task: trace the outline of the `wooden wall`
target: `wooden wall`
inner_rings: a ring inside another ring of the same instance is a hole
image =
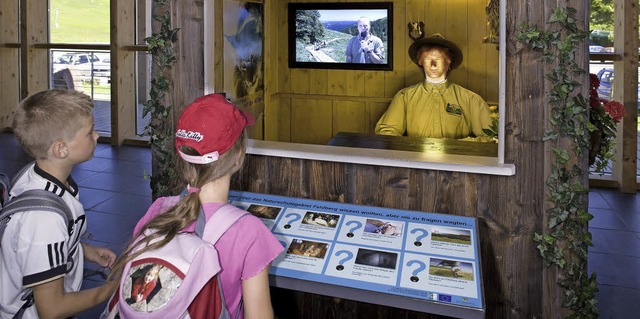
[[[480,242],[486,301],[492,308],[508,295],[512,299],[511,292],[502,290],[498,283],[503,280],[497,270],[493,250],[499,250],[501,255],[506,252],[505,244],[510,246],[507,259],[501,259],[500,264],[516,261],[515,252],[533,259],[538,255],[529,235],[512,234],[507,223],[515,214],[504,214],[511,217],[504,218],[502,211],[492,211],[503,198],[495,198],[493,191],[501,184],[507,185],[509,178],[480,175],[339,163],[330,162],[248,155],[243,170],[233,182],[232,189],[244,190],[252,192],[338,202],[476,217],[480,217]],[[376,300],[365,303],[279,289],[272,289],[273,303],[278,319],[315,318],[319,319],[338,318],[350,319],[355,318],[447,318],[438,316],[376,305]],[[535,273],[536,263],[528,262],[524,273]],[[538,283],[524,281],[519,283],[521,289],[529,289]],[[491,315],[486,318],[509,318],[505,316]],[[534,218],[516,217],[525,222]],[[535,306],[535,300],[529,301]]]
[[[0,130],[10,127],[13,116],[13,112],[20,99],[20,91],[19,80],[20,76],[19,61],[20,50],[18,45],[20,41],[19,36],[19,19],[18,0],[3,0],[0,4],[0,89]]]
[[[286,196],[478,217],[480,230],[482,267],[487,318],[558,318],[563,316],[561,305],[564,294],[558,287],[559,275],[544,266],[533,239],[534,233],[545,234],[548,204],[545,200],[546,189],[545,180],[551,170],[552,157],[549,144],[542,141],[549,114],[546,92],[550,89],[543,76],[550,67],[538,61],[539,56],[517,41],[517,26],[523,23],[541,26],[548,20],[552,9],[560,3],[578,9],[577,17],[586,28],[589,2],[579,1],[538,0],[534,2],[506,1],[506,53],[505,162],[516,165],[517,175],[501,176],[387,167],[254,155],[248,155],[244,168],[233,182],[233,189]],[[399,88],[419,80],[420,76],[398,52],[393,72],[378,72],[290,70],[285,66],[286,55],[277,49],[282,41],[266,41],[265,58],[278,63],[265,63],[266,85],[280,88],[265,96],[273,108],[267,109],[266,118],[284,114],[320,113],[322,107],[336,107],[340,100],[348,100],[347,107],[358,113],[380,108]],[[281,318],[445,318],[375,305],[375,299],[370,304],[284,290],[273,290],[274,305]],[[458,36],[481,39],[483,34],[472,36],[464,21],[480,13],[472,14],[455,7],[467,1],[395,0],[396,20],[401,22],[409,12],[420,12],[446,31],[445,36],[454,39]],[[173,13],[191,24],[180,25],[179,48],[189,48],[189,59],[203,59],[200,17],[197,1],[187,4],[197,9],[182,10],[186,4],[176,5],[179,0],[173,0]],[[174,106],[185,105],[193,99],[194,90],[182,91],[187,86],[199,87],[204,81],[199,65],[184,63],[180,68],[181,76],[175,78]],[[265,1],[265,20],[284,14],[282,1]],[[279,30],[285,30],[286,20],[278,18],[265,24],[265,34],[272,36]],[[268,140],[292,134],[285,126],[279,126],[274,133],[269,131]],[[396,45],[397,51],[407,39],[402,28],[398,26]],[[586,68],[586,50],[575,57]],[[310,130],[319,139],[329,135],[323,130]],[[448,3],[442,11],[433,10],[434,3]],[[375,79],[375,90],[363,83]],[[281,115],[285,122],[300,119]],[[461,75],[460,81],[474,77]],[[586,166],[586,158],[579,165]],[[371,123],[356,124],[365,127]],[[585,74],[582,83],[588,82]]]
[[[287,1],[265,1],[265,82],[266,108],[265,139],[289,142],[317,144],[326,144],[335,133],[342,131],[372,133],[376,123],[387,108],[392,97],[401,89],[424,80],[423,71],[408,58],[407,50],[413,41],[408,35],[407,22],[412,21],[424,21],[426,34],[439,33],[460,46],[464,55],[462,66],[451,72],[449,79],[483,96],[488,102],[498,104],[498,52],[496,44],[485,44],[481,41],[487,35],[486,26],[485,1],[470,0],[428,1],[393,0],[393,71],[340,70],[288,68],[288,21],[287,10],[288,2],[309,2],[301,0]],[[331,0],[321,0],[313,2],[331,2]]]

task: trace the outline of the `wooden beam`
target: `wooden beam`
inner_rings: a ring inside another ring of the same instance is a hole
[[[10,127],[13,117],[13,112],[20,99],[20,75],[19,64],[20,45],[17,43],[20,41],[19,34],[19,0],[4,0],[0,2],[0,12],[2,17],[0,21],[0,54],[0,92],[0,130],[4,131]]]
[[[27,96],[49,88],[49,79],[50,75],[47,49],[35,47],[38,44],[48,43],[48,6],[44,5],[41,0],[21,0],[20,15],[20,22],[21,27],[20,40],[22,44],[21,57],[21,99]]]
[[[626,115],[618,126],[618,130],[615,160],[613,167],[613,177],[619,183],[620,191],[626,193],[635,193],[637,188],[636,183],[637,159],[637,118],[638,112],[637,108],[638,102],[637,96],[638,84],[638,17],[637,0],[616,0],[615,5],[614,44],[615,52],[622,56],[622,60],[614,61],[615,78],[613,84],[613,99],[624,104]]]
[[[111,70],[112,74],[111,89],[111,144],[115,146],[122,145],[125,139],[136,136],[136,105],[135,58],[136,52],[130,49],[135,47],[135,24],[136,20],[135,1],[125,0],[112,0],[110,8],[111,38]]]

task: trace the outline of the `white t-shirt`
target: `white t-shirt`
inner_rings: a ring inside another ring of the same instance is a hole
[[[33,211],[23,212],[12,215],[1,241],[0,258],[0,318],[11,318],[26,303],[20,298],[31,291],[28,288],[63,277],[65,292],[80,291],[83,277],[84,255],[80,239],[86,230],[86,219],[83,205],[79,201],[77,185],[70,176],[68,181],[70,188],[33,164],[12,187],[11,198],[29,189],[43,189],[59,195],[70,208],[74,219],[70,234],[63,218],[56,213],[43,211]],[[34,305],[27,309],[23,318],[39,318]]]

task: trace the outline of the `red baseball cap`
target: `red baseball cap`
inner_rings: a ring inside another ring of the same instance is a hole
[[[196,99],[182,111],[176,127],[175,140],[176,148],[181,158],[188,162],[196,164],[207,164],[216,161],[224,153],[231,148],[241,134],[244,128],[254,124],[254,119],[250,114],[237,108],[232,104],[221,94],[209,94]],[[188,146],[193,148],[201,155],[197,156],[188,155],[180,151],[181,146]]]

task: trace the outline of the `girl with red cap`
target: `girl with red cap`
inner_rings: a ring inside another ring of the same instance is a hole
[[[153,238],[166,238],[161,242],[168,242],[179,232],[193,232],[201,206],[207,219],[220,207],[228,203],[228,194],[232,175],[241,168],[245,156],[247,135],[245,127],[253,124],[253,118],[230,103],[221,94],[210,94],[197,99],[184,109],[177,124],[175,136],[176,149],[179,156],[176,167],[178,176],[185,183],[188,194],[166,212],[161,211],[163,203],[167,197],[158,198],[134,228],[134,238],[148,230],[153,230]],[[274,318],[269,292],[268,273],[270,264],[284,249],[260,219],[250,214],[246,214],[231,226],[214,246],[218,252],[222,270],[219,275],[226,304],[230,313],[238,318]],[[116,263],[113,273],[118,273],[128,261],[149,248],[149,245],[134,253],[135,245],[130,245]]]

